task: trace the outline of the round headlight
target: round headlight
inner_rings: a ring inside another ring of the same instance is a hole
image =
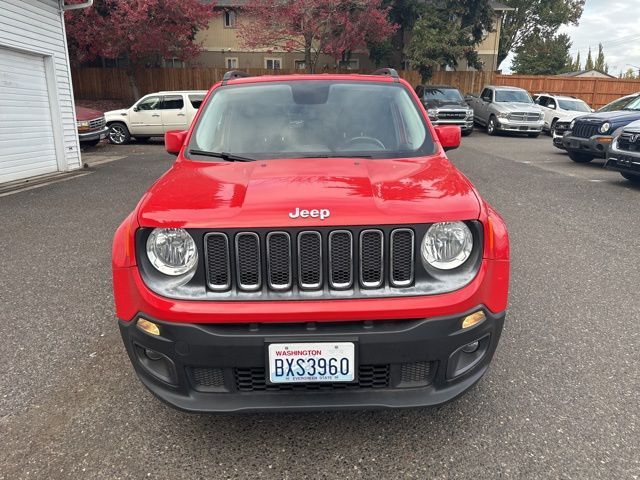
[[[166,275],[175,276],[183,275],[196,269],[198,257],[197,249],[194,241],[190,234],[185,230],[180,228],[155,228],[148,238],[146,244],[147,255],[151,263],[157,270]]]
[[[468,226],[462,222],[443,222],[433,224],[428,230],[423,239],[421,250],[422,256],[425,261],[434,268],[442,270],[450,270],[461,266],[470,256],[473,245],[473,236]]]
[[[569,126],[569,129],[572,130],[573,130],[574,127],[576,122],[575,120],[572,120]]]
[[[610,130],[611,126],[612,125],[608,122],[603,123],[600,128],[600,133],[604,134],[608,132]]]

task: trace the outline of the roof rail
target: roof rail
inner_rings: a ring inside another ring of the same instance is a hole
[[[382,68],[373,72],[372,76],[373,75],[391,76],[394,80],[395,82],[399,82],[399,76],[398,71],[392,68]]]
[[[251,75],[245,72],[237,70],[232,70],[226,72],[223,77],[222,84],[222,85],[226,85],[228,81],[233,79],[251,77]]]

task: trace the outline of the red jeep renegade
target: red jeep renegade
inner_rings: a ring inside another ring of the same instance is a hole
[[[476,383],[486,371],[499,341],[507,304],[509,273],[509,241],[503,220],[446,157],[445,150],[459,146],[461,130],[456,126],[433,127],[412,88],[389,68],[370,75],[318,75],[249,77],[241,72],[230,72],[211,89],[189,132],[167,132],[166,149],[178,155],[174,166],[153,185],[116,233],[112,252],[116,310],[125,347],[141,381],[159,398],[182,410],[211,412],[378,407],[410,407],[434,405],[453,399]]]

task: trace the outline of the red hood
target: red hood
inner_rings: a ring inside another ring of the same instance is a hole
[[[437,221],[477,219],[480,211],[479,200],[468,180],[442,155],[428,158],[387,160],[301,159],[258,161],[248,163],[179,161],[157,181],[141,201],[138,215],[141,226],[163,226],[201,228],[246,228],[318,225],[326,226],[428,223]],[[291,219],[288,214],[296,209],[330,209],[330,216],[322,221],[317,218],[303,218]]]
[[[82,107],[77,106],[75,107],[76,119],[78,121],[86,121],[91,120],[102,117],[104,113],[100,111]]]

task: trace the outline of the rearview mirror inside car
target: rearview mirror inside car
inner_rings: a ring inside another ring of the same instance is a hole
[[[459,147],[461,142],[461,130],[459,126],[453,125],[439,125],[434,127],[436,131],[440,143],[445,151],[455,149]]]
[[[187,135],[187,131],[177,130],[172,131],[165,132],[165,148],[167,152],[171,154],[178,155],[183,145]]]

